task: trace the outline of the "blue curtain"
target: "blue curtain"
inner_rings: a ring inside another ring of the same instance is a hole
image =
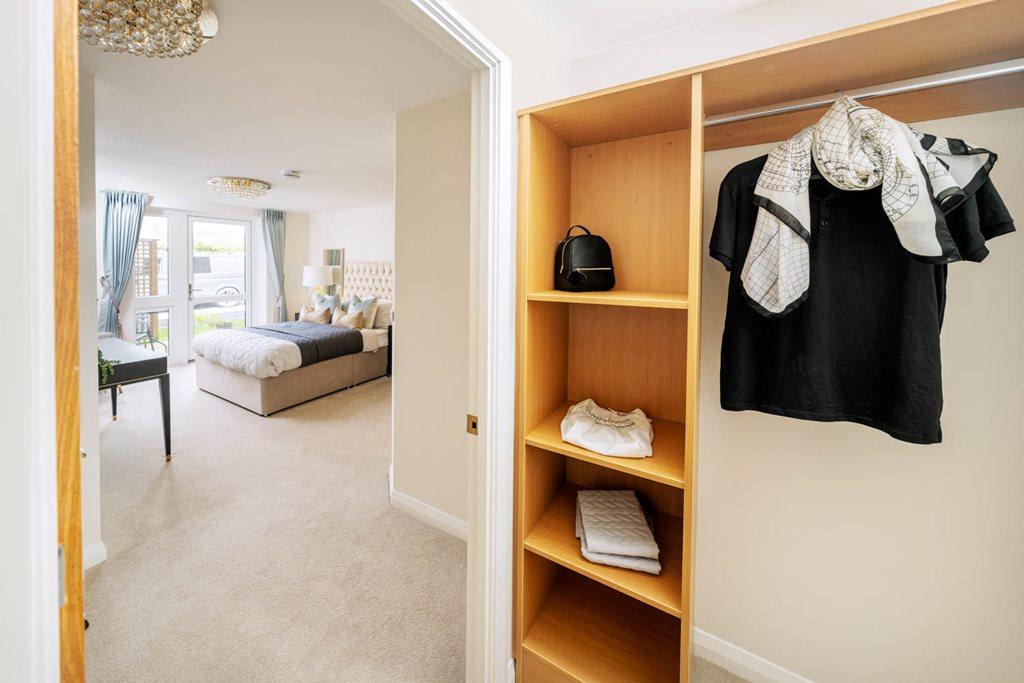
[[[285,237],[285,215],[283,211],[270,209],[264,209],[261,213],[263,235],[267,256],[268,270],[276,299],[279,313],[278,322],[288,322],[288,316],[284,292],[284,259]]]
[[[103,265],[102,295],[99,312],[98,331],[119,335],[119,308],[131,282],[133,263],[145,210],[150,197],[145,193],[126,191],[104,191],[102,243]]]

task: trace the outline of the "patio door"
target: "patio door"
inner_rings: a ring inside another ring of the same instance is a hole
[[[252,221],[189,216],[187,233],[189,258],[187,293],[188,301],[189,358],[195,358],[191,351],[191,339],[196,335],[210,330],[240,328],[248,324],[251,314],[251,265]]]

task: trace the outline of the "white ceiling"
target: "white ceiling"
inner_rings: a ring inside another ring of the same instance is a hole
[[[525,0],[571,60],[592,54],[685,25],[730,13],[759,3],[764,0]]]
[[[149,191],[162,206],[197,206],[232,202],[208,188],[204,180],[211,175],[238,175],[266,180],[274,186],[266,196],[247,205],[310,212],[386,204],[393,201],[395,113],[469,90],[469,72],[376,0],[213,0],[220,22],[220,34],[193,56],[164,60],[106,54],[82,43],[82,70],[96,74],[97,187]],[[299,181],[280,178],[283,169],[300,169],[304,177]]]

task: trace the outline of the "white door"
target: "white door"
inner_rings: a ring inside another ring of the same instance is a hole
[[[216,329],[241,328],[248,324],[251,317],[251,265],[252,225],[251,221],[188,216],[188,317],[189,358],[195,358],[191,351],[191,339],[197,334]]]

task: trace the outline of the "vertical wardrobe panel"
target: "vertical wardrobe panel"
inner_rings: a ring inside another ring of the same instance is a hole
[[[690,168],[688,228],[689,254],[688,288],[690,299],[687,321],[687,367],[691,369],[686,378],[685,480],[687,484],[684,496],[683,573],[682,600],[683,612],[680,655],[680,678],[684,683],[690,681],[693,622],[693,596],[692,591],[694,568],[693,554],[695,522],[696,460],[697,455],[700,351],[701,271],[703,244],[703,161],[704,148],[703,127],[704,117],[702,79],[700,73],[692,76]]]
[[[611,247],[616,273],[616,290],[683,293],[687,285],[687,220],[690,134],[687,129],[576,148],[572,150],[571,221],[586,226],[606,239]]]
[[[524,567],[523,539],[526,533],[524,515],[529,503],[535,505],[528,485],[524,434],[565,398],[567,314],[564,306],[527,305],[526,292],[532,289],[550,289],[553,285],[553,247],[568,221],[569,193],[569,149],[565,143],[530,115],[519,119],[519,173],[517,267],[517,371],[515,479],[513,622],[514,651],[517,658],[521,656],[521,644],[529,624],[524,622],[524,614],[532,614],[546,594],[554,569],[533,561]],[[535,583],[524,587],[529,579]]]

